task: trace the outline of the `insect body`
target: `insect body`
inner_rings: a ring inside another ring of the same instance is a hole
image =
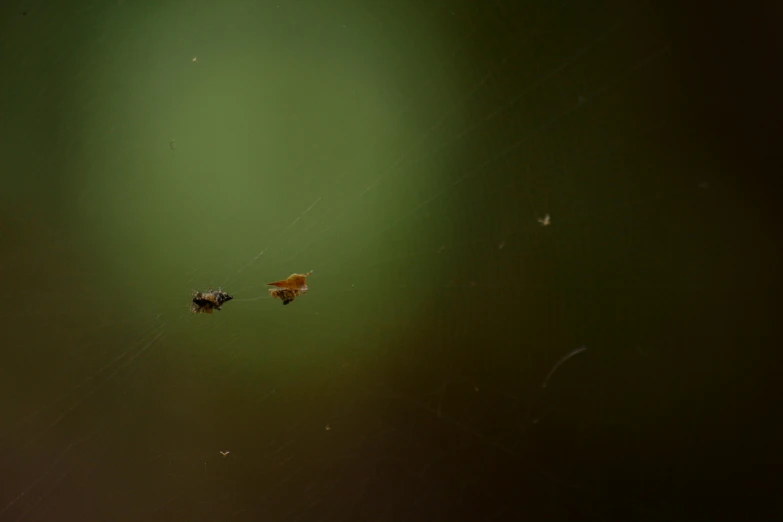
[[[234,298],[220,288],[216,292],[210,288],[208,292],[193,292],[191,310],[194,313],[201,313],[212,314],[215,309],[221,310],[222,304]]]
[[[293,301],[295,298],[303,294],[303,292],[295,289],[281,288],[275,288],[269,290],[270,295],[274,298],[280,299],[283,301],[283,305],[286,305]]]
[[[268,283],[269,286],[276,287],[269,290],[270,295],[274,298],[281,299],[284,305],[288,304],[298,297],[306,293],[309,289],[306,283],[306,278],[314,272],[310,271],[305,274],[293,274],[284,280]]]

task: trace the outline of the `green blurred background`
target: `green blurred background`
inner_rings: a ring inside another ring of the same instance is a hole
[[[2,8],[0,256],[3,332],[0,519],[77,520],[298,520],[474,520],[597,513],[607,517],[686,512],[674,484],[685,474],[719,473],[725,462],[693,458],[693,451],[724,447],[733,429],[706,443],[692,430],[731,419],[754,389],[727,390],[728,375],[743,367],[735,358],[741,330],[762,332],[762,313],[734,314],[737,302],[752,303],[763,273],[776,263],[764,224],[765,195],[735,173],[750,164],[720,151],[735,92],[708,76],[723,68],[699,30],[647,3],[567,3],[319,1],[132,2],[10,3]],[[287,306],[267,297],[265,283],[310,270],[310,292]],[[221,286],[236,298],[211,316],[188,313],[190,292]],[[540,385],[558,358],[583,344],[589,349],[563,364],[545,392]],[[735,253],[743,251],[755,270],[742,270]],[[550,213],[551,227],[536,222]]]

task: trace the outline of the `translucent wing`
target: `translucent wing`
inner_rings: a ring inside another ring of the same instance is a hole
[[[311,271],[304,274],[297,274],[295,273],[291,275],[286,279],[269,283],[267,285],[276,287],[302,291],[307,289],[306,278],[313,272]]]

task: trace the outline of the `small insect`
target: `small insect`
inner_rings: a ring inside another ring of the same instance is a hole
[[[306,293],[309,289],[306,283],[306,278],[314,272],[312,270],[304,274],[293,274],[284,280],[268,283],[267,285],[276,287],[269,290],[269,294],[274,298],[283,300],[283,306],[288,304],[298,297]]]
[[[225,457],[231,452],[229,451],[219,451],[220,454],[224,457]]]
[[[293,301],[294,299],[303,294],[299,290],[283,288],[275,288],[269,290],[269,294],[274,298],[279,299],[283,301],[283,305],[286,305]]]
[[[192,61],[193,63],[197,62],[197,56],[193,57]]]
[[[208,292],[202,293],[203,292],[194,291],[192,297],[191,311],[194,313],[201,313],[212,314],[214,310],[221,310],[224,303],[234,298],[220,288],[216,291],[210,288]]]
[[[541,225],[542,226],[549,226],[551,223],[551,219],[549,214],[547,214],[542,218],[538,218],[537,220]]]

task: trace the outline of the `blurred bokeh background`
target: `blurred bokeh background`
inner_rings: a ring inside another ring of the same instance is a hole
[[[5,2],[0,33],[0,255],[2,338],[0,383],[0,521],[337,520],[676,520],[741,506],[745,500],[715,506],[716,485],[742,474],[758,508],[772,484],[751,470],[771,432],[757,426],[749,443],[738,420],[762,422],[747,409],[766,394],[762,351],[772,338],[766,294],[779,283],[775,192],[763,183],[772,133],[760,114],[774,116],[775,82],[745,80],[766,58],[756,47],[723,37],[735,21],[716,10],[664,12],[649,2],[285,1],[146,1]],[[266,283],[311,270],[309,293],[286,306],[268,296]],[[189,314],[190,292],[213,287],[226,289],[235,298],[212,316]],[[765,39],[767,25],[757,24],[756,38]],[[581,345],[587,349],[554,366]]]

